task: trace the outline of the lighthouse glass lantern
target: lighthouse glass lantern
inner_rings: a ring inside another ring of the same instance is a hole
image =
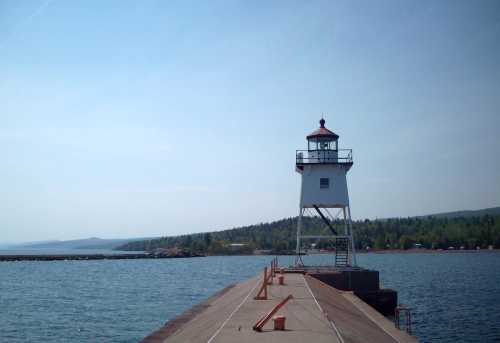
[[[356,262],[347,184],[347,173],[353,165],[351,149],[340,149],[338,144],[339,136],[325,127],[325,120],[321,119],[319,128],[307,136],[307,150],[296,150],[296,170],[301,176],[301,189],[299,218],[297,227],[296,264],[301,264],[301,241],[305,239],[327,239],[334,240],[336,249],[335,264],[339,266],[355,266]],[[329,236],[307,236],[301,235],[302,217],[306,211],[316,211],[333,233]],[[343,216],[343,230],[335,229],[333,223],[335,218],[330,213],[329,209],[337,210]]]
[[[320,123],[320,128],[307,136],[308,146],[308,151],[309,157],[319,163],[322,162],[333,162],[337,161],[338,153],[338,140],[339,136],[329,130],[325,128],[325,120],[321,118]]]

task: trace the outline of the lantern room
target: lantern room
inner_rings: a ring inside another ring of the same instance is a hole
[[[296,150],[296,166],[299,170],[303,170],[303,165],[308,164],[345,164],[348,170],[352,164],[352,149],[339,149],[338,142],[339,136],[325,127],[325,119],[322,118],[319,122],[320,123],[320,127],[306,137],[308,143],[307,150]]]
[[[325,150],[331,150],[338,151],[338,138],[340,137],[325,127],[325,120],[322,118],[320,121],[320,128],[316,130],[307,136],[308,146],[308,151]]]

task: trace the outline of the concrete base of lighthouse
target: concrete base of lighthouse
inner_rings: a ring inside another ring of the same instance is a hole
[[[348,267],[340,268],[332,266],[305,266],[298,269],[292,267],[289,271],[301,272],[309,275],[317,279],[330,286],[342,291],[351,291],[362,300],[374,308],[380,313],[386,316],[393,315],[397,304],[397,291],[390,289],[381,289],[379,281],[379,272],[375,270],[371,270],[358,267]]]

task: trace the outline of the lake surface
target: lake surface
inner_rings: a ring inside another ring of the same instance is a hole
[[[141,260],[58,261],[48,262],[0,262],[0,342],[135,342],[161,326],[167,321],[231,283],[254,276],[271,260],[271,256],[238,256],[177,259]],[[358,254],[358,265],[379,270],[382,285],[398,290],[400,302],[413,308],[414,334],[423,342],[500,342],[500,252],[458,253],[416,253]],[[328,255],[307,256],[304,262],[308,264],[326,264],[333,261],[333,257]],[[280,257],[280,264],[285,265],[291,263],[292,257]]]

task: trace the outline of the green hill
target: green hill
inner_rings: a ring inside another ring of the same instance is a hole
[[[496,212],[499,208],[474,211],[466,211],[445,213],[422,217],[395,218],[375,220],[361,220],[352,222],[357,249],[364,249],[368,247],[378,249],[407,249],[413,247],[416,242],[429,249],[446,249],[450,247],[473,249],[477,247],[486,248],[491,245],[500,249],[500,215]],[[120,246],[116,249],[138,251],[150,251],[160,248],[171,248],[175,247],[189,249],[196,252],[213,254],[250,253],[255,249],[270,250],[277,252],[292,252],[295,248],[295,241],[297,217],[220,231],[159,238],[132,242]],[[318,217],[304,217],[303,224],[303,235],[329,235],[329,230]],[[327,240],[307,240],[304,244],[316,243],[318,248],[332,248],[332,242]],[[343,228],[343,222],[336,221],[337,231],[342,232]],[[236,249],[231,244],[239,244]]]

